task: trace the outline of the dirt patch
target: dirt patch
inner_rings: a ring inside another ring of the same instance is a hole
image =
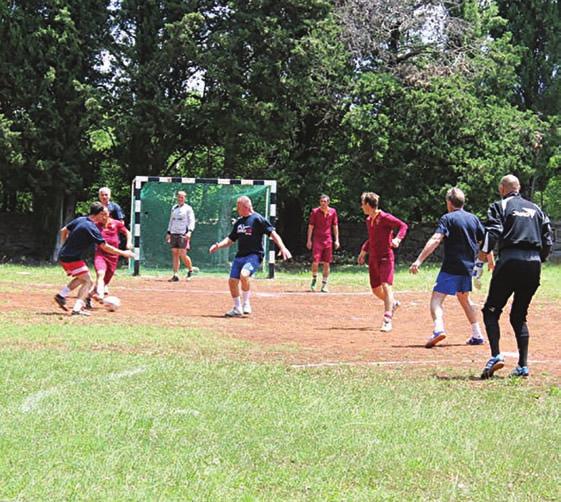
[[[471,374],[478,373],[489,356],[489,345],[473,347],[464,345],[471,329],[457,301],[450,297],[444,306],[448,338],[434,349],[425,349],[424,344],[432,329],[428,306],[429,294],[396,290],[402,305],[395,315],[393,332],[386,334],[379,331],[383,311],[381,302],[373,297],[369,291],[355,288],[332,286],[329,294],[306,292],[304,284],[289,285],[267,280],[254,280],[252,297],[253,315],[241,318],[225,319],[224,314],[231,306],[226,275],[223,279],[196,277],[190,282],[169,283],[163,278],[116,279],[110,293],[121,298],[123,305],[118,312],[110,313],[101,308],[95,309],[91,318],[72,318],[73,323],[89,323],[191,327],[211,330],[219,335],[254,342],[264,347],[263,352],[250,351],[254,360],[279,362],[304,367],[316,367],[352,364],[371,365],[399,369],[431,368],[435,375],[446,378],[448,369],[464,368]],[[533,376],[561,377],[561,327],[558,305],[535,300],[531,307],[528,321],[531,333],[530,348],[530,363]],[[55,285],[43,285],[32,290],[2,294],[0,312],[32,308],[29,322],[38,322],[47,318],[52,322],[68,323],[70,319],[55,306],[52,297],[59,287]],[[502,333],[501,348],[507,360],[505,375],[516,365],[516,344],[512,329],[508,323],[508,306],[501,321]],[[482,304],[484,296],[473,297]],[[274,350],[285,345],[291,350]]]

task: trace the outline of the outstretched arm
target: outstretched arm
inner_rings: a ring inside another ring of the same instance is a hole
[[[410,273],[416,274],[424,261],[436,250],[444,238],[444,235],[440,233],[434,233],[425,245],[425,246],[417,258],[410,267]]]
[[[211,245],[209,249],[209,253],[214,253],[217,251],[222,248],[227,248],[233,245],[234,241],[232,241],[229,237],[225,237],[224,239]]]
[[[270,237],[279,249],[279,252],[285,261],[291,258],[292,256],[290,252],[286,247],[280,236],[276,231],[272,231],[270,235]]]

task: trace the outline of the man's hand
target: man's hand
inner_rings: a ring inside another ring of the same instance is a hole
[[[339,240],[335,240],[334,245],[334,246],[337,251],[340,247],[340,243]]]
[[[306,246],[308,250],[311,250],[312,248],[312,244],[311,240],[307,240]]]
[[[413,274],[417,274],[421,266],[422,262],[421,263],[418,259],[411,264],[411,265],[409,269],[409,272]]]
[[[133,251],[131,250],[126,250],[125,252],[124,250],[122,256],[130,259],[134,259],[135,257],[135,255]]]
[[[278,253],[280,257],[281,255],[283,259],[284,260],[288,260],[292,258],[292,256],[289,250],[285,247],[281,248],[280,248]]]
[[[171,236],[170,234],[166,234],[165,241],[165,242],[169,244],[171,240]]]
[[[219,248],[218,243],[215,243],[211,245],[209,249],[209,253],[212,254],[216,252]]]
[[[357,260],[358,264],[360,265],[364,265],[365,263],[365,258],[366,254],[362,252],[358,255]]]
[[[398,248],[400,244],[401,240],[400,238],[396,237],[391,241],[391,247],[394,248]]]

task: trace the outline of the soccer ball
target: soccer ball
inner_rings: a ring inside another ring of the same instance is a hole
[[[103,302],[105,306],[108,310],[112,312],[117,310],[120,306],[121,302],[119,298],[115,296],[108,296],[104,298]]]

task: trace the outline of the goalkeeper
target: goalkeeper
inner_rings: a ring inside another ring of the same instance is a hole
[[[464,210],[465,194],[458,188],[451,188],[446,195],[447,213],[441,217],[435,232],[430,238],[416,260],[410,267],[410,272],[416,274],[424,261],[437,249],[440,243],[444,241],[444,254],[441,269],[437,277],[431,298],[430,305],[431,314],[434,324],[433,333],[425,344],[425,348],[431,348],[446,338],[443,315],[443,303],[447,296],[455,295],[464,311],[471,325],[471,337],[465,342],[469,345],[480,345],[484,343],[480,327],[476,305],[471,300],[469,294],[472,289],[472,276],[479,280],[482,270],[482,262],[476,261],[476,255],[478,251],[478,242],[482,241],[485,233],[484,228],[476,216]]]

